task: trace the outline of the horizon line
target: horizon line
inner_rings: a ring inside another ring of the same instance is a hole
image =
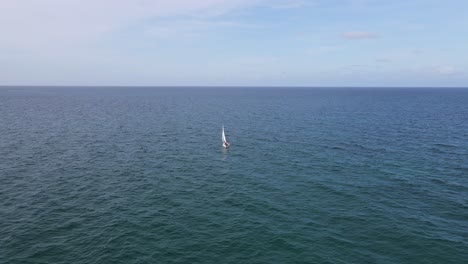
[[[0,88],[18,88],[35,87],[78,88],[305,88],[314,89],[343,88],[361,88],[394,89],[400,89],[404,88],[411,89],[422,89],[420,88],[433,89],[441,88],[450,89],[467,89],[468,86],[316,86],[296,85],[292,86],[282,85],[0,85]]]

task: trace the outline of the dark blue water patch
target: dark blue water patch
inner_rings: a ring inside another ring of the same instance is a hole
[[[365,89],[229,88],[35,87],[1,87],[0,92],[0,234],[0,262],[9,263],[378,263],[464,263],[468,257],[468,180],[467,176],[468,152],[468,89]],[[224,150],[221,146],[221,127],[224,123],[231,148]]]

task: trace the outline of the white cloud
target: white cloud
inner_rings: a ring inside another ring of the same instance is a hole
[[[375,33],[363,31],[350,31],[348,32],[344,32],[342,35],[343,38],[350,39],[373,39],[378,37]]]
[[[200,36],[203,32],[208,31],[213,29],[224,28],[260,28],[260,26],[253,24],[245,23],[234,21],[214,19],[185,19],[183,20],[172,20],[160,23],[156,23],[149,25],[145,28],[144,33],[148,36],[158,38],[191,38]]]
[[[232,0],[228,1],[222,0],[173,0],[169,1],[163,0],[101,0],[97,1],[91,0],[1,0],[0,5],[0,30],[2,37],[0,48],[17,48],[40,50],[50,47],[55,48],[65,45],[79,45],[96,39],[124,28],[150,19],[175,16],[210,17],[217,16],[234,10],[259,4],[262,0]]]
[[[300,8],[312,3],[310,2],[312,1],[310,1],[308,2],[304,0],[283,0],[279,1],[274,1],[271,6],[272,8],[279,9],[291,9]],[[313,5],[318,3],[312,2]]]
[[[387,58],[377,58],[375,61],[379,63],[387,63],[391,62],[391,60]]]
[[[280,62],[281,58],[276,56],[253,56],[249,57],[241,57],[234,60],[232,62],[236,64],[246,65],[251,66],[268,65],[275,64]]]
[[[153,54],[139,54],[122,52],[109,43],[115,38],[125,37],[126,32],[147,34],[159,37],[171,37],[181,33],[185,36],[197,35],[196,30],[211,27],[227,27],[242,26],[233,21],[223,21],[223,14],[260,4],[262,0],[170,0],[12,0],[0,0],[0,58],[4,64],[0,68],[0,84],[10,83],[25,84],[56,83],[63,79],[63,83],[85,81],[100,83],[109,83],[112,78],[119,80],[120,76],[139,80],[142,74],[154,78],[155,73],[165,73],[161,76],[168,76],[167,63],[152,63],[159,58]],[[153,55],[151,60],[146,58]]]
[[[422,56],[424,52],[422,50],[416,49],[411,50],[405,49],[397,49],[395,50],[391,50],[383,51],[378,54],[377,54],[375,61],[381,63],[390,63],[388,62],[397,63],[409,64],[412,62],[418,61],[424,64],[427,59],[427,55],[426,57]]]
[[[432,69],[432,71],[438,74],[443,75],[452,75],[460,73],[460,71],[455,67],[451,65],[437,65],[439,66],[434,66]]]
[[[307,54],[313,56],[319,56],[328,54],[336,52],[342,49],[342,47],[335,45],[323,45],[325,46],[320,46],[306,51]]]

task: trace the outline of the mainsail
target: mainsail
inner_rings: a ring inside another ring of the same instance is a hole
[[[228,143],[226,139],[224,130],[224,126],[222,126],[222,138],[223,144],[222,144],[224,148],[228,148],[230,144]]]
[[[222,128],[222,140],[223,144],[226,143],[227,143],[226,136],[225,138],[224,125]]]

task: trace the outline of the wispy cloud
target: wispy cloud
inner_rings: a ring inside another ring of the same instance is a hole
[[[349,71],[361,71],[370,68],[370,65],[364,64],[352,64],[350,65],[345,65],[341,67],[341,69]]]
[[[387,63],[391,62],[391,60],[387,58],[377,58],[375,61],[379,63]]]
[[[177,20],[173,20],[162,22],[157,22],[146,26],[144,32],[147,36],[166,39],[169,38],[191,38],[201,36],[205,32],[212,30],[234,28],[253,29],[257,29],[261,26],[250,23],[245,23],[237,21],[224,20],[214,19],[185,19],[179,20],[175,19]]]
[[[75,45],[79,43],[90,41],[133,25],[157,18],[164,18],[180,16],[197,17],[195,16],[215,17],[239,9],[257,5],[265,1],[262,0],[233,0],[229,1],[221,0],[173,0],[169,1],[163,0],[142,1],[124,0],[101,0],[97,1],[87,0],[70,0],[66,1],[58,0],[1,0],[0,5],[0,32],[2,32],[2,40],[0,47],[27,48],[35,48],[49,46]]]
[[[442,1],[431,1],[431,5],[426,5],[424,0],[404,1],[360,0],[117,0],[0,0],[0,83],[47,83],[61,79],[65,83],[81,82],[106,84],[117,83],[176,84],[182,82],[190,85],[192,80],[201,84],[220,80],[224,83],[250,82],[259,76],[270,81],[280,80],[285,75],[291,83],[335,82],[337,72],[342,72],[342,83],[367,83],[367,77],[382,74],[381,83],[387,85],[386,80],[410,80],[425,83],[435,80],[452,85],[466,85],[468,78],[465,43],[468,39],[467,18],[462,12],[468,8],[468,0],[449,5]],[[369,44],[365,49],[361,44]],[[395,11],[399,12],[396,20]]]
[[[323,45],[306,51],[307,54],[313,56],[319,56],[328,54],[339,51],[342,47],[335,45]]]
[[[408,63],[412,61],[421,61],[427,59],[427,55],[426,57],[423,56],[424,52],[423,50],[419,49],[390,49],[386,51],[381,51],[376,58],[375,61],[379,63],[386,63],[390,62],[395,63],[395,62],[404,63]]]
[[[246,57],[236,58],[233,62],[243,65],[251,66],[255,66],[264,65],[264,66],[269,65],[276,63],[278,63],[281,59],[280,57],[276,56],[252,56],[250,57]]]
[[[460,73],[460,72],[455,66],[451,65],[438,65],[432,67],[432,72],[434,72],[441,75],[452,75]]]
[[[374,33],[365,31],[350,31],[342,33],[342,37],[346,39],[352,39],[350,40],[359,39],[374,39],[378,37],[378,35]]]
[[[298,0],[282,0],[280,1],[275,1],[271,6],[272,8],[279,9],[292,9],[304,7],[304,6],[312,4],[316,4],[317,3],[312,1]]]

